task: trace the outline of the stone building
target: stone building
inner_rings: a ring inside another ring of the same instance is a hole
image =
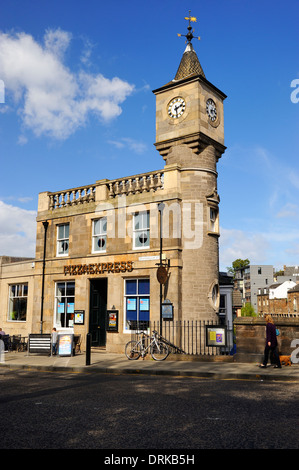
[[[234,282],[234,289],[240,291],[242,295],[242,302],[243,306],[247,303],[251,304],[256,312],[258,311],[258,307],[257,300],[258,289],[263,287],[267,288],[269,286],[273,283],[273,265],[254,265],[250,264],[250,265],[240,268],[236,272]]]
[[[259,288],[257,297],[258,313],[259,315],[263,315],[267,314],[287,316],[291,315],[293,316],[297,316],[297,308],[299,297],[299,285],[292,281],[283,281],[285,282],[273,284],[267,288]]]
[[[87,333],[91,334],[93,346],[104,346],[107,350],[121,352],[131,333],[138,325],[147,328],[150,323],[164,321],[161,305],[167,298],[173,306],[173,316],[166,321],[187,320],[217,320],[219,307],[219,197],[217,189],[217,162],[225,150],[224,135],[223,102],[227,96],[207,80],[192,44],[193,36],[189,20],[187,44],[174,79],[153,91],[156,97],[156,148],[165,161],[157,171],[129,176],[113,180],[101,179],[80,187],[61,190],[46,191],[39,194],[37,220],[36,251],[35,260],[5,262],[1,264],[0,324],[8,334],[50,333],[54,325],[60,331],[71,331],[82,336],[83,344]]]

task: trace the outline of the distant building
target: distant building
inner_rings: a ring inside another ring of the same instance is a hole
[[[291,280],[295,282],[299,282],[299,266],[284,266],[284,274],[282,275],[275,276],[275,281],[279,283],[283,283],[284,281]]]
[[[242,297],[242,304],[250,303],[253,307],[256,312],[258,311],[257,298],[258,288],[269,287],[273,282],[273,265],[249,265],[238,269],[236,271],[234,282],[234,290],[240,290]]]
[[[260,315],[270,314],[275,315],[292,315],[297,313],[297,308],[299,296],[299,285],[292,281],[284,281],[286,282],[273,284],[267,288],[259,288],[257,297],[258,311]]]

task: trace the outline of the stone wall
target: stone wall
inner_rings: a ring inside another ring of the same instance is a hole
[[[237,352],[234,357],[237,362],[261,362],[263,357],[265,345],[266,323],[263,317],[243,317],[235,319],[234,323],[236,338],[236,344]],[[299,339],[299,318],[295,318],[273,317],[275,323],[280,332],[278,339],[278,344],[279,354],[284,355],[289,355],[293,352],[294,348],[291,347],[291,344],[294,339]]]

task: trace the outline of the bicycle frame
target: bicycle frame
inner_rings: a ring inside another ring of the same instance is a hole
[[[146,333],[142,332],[142,337],[137,341],[131,341],[126,345],[125,352],[126,356],[130,359],[137,359],[141,356],[143,359],[150,350],[151,355],[153,359],[159,361],[164,360],[168,356],[169,352],[168,346],[158,337],[158,333],[154,330],[152,336],[147,335]],[[151,339],[150,343],[145,348],[145,339],[146,337]]]

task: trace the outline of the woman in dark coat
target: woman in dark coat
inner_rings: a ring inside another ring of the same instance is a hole
[[[271,316],[272,315],[266,315],[265,319],[267,323],[266,326],[266,341],[264,353],[264,358],[263,363],[259,366],[263,368],[267,367],[268,358],[270,353],[276,363],[274,367],[277,368],[281,368],[281,365],[277,349],[277,344],[276,327]]]

